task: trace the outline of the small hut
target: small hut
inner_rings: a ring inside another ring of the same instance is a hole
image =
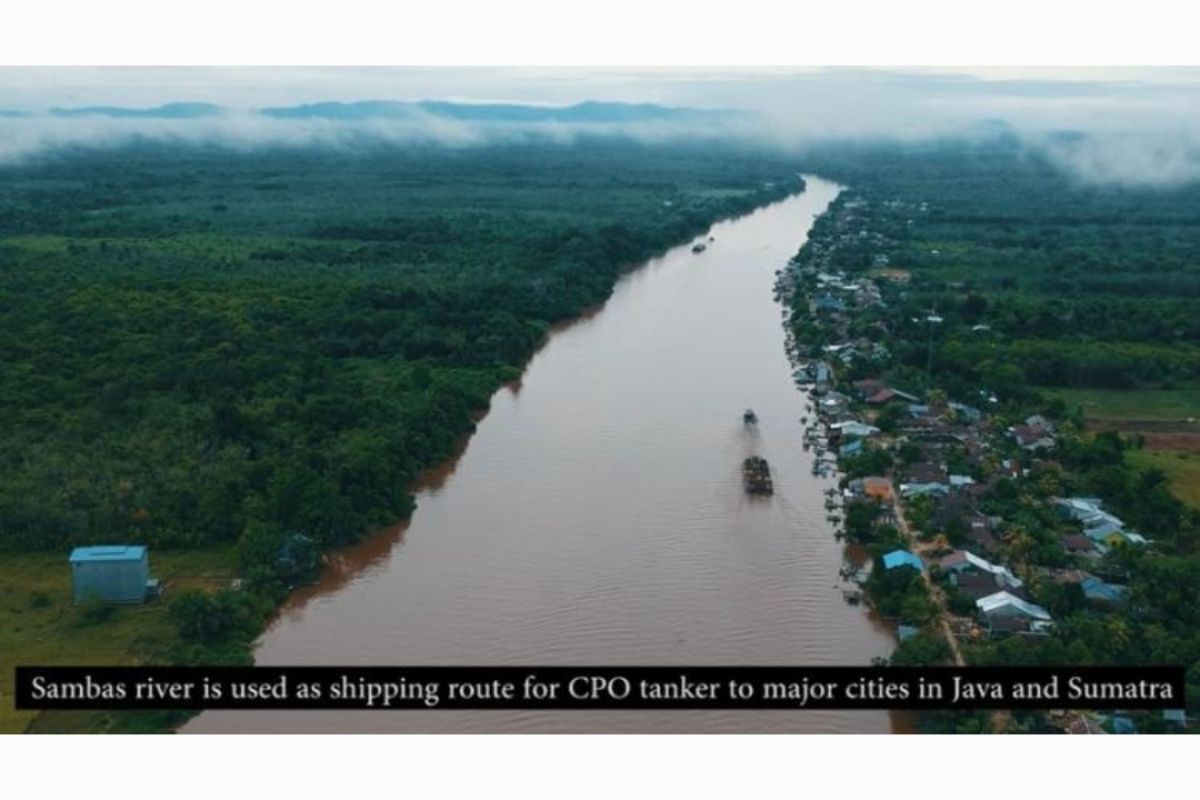
[[[74,549],[69,557],[72,573],[74,603],[78,604],[95,597],[109,603],[142,603],[151,595],[156,594],[158,582],[150,578],[148,552],[146,546],[104,546],[80,547]]]

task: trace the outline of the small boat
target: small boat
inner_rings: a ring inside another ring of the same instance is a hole
[[[751,409],[747,408],[743,414],[743,422],[746,424],[756,424],[758,420],[756,413]]]
[[[706,251],[706,245],[703,243],[696,243],[692,248],[692,253],[700,253]]]

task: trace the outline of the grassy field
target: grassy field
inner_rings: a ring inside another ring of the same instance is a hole
[[[1160,468],[1169,477],[1173,491],[1177,497],[1195,507],[1200,508],[1200,454],[1186,451],[1163,451],[1135,450],[1128,453],[1128,459],[1139,466]]]
[[[0,734],[25,732],[39,712],[15,711],[12,691],[15,665],[114,665],[134,663],[152,658],[175,641],[175,631],[167,616],[167,602],[161,601],[139,606],[114,606],[110,617],[102,620],[89,619],[87,610],[72,603],[69,569],[63,554],[3,554],[0,558]],[[228,548],[196,551],[151,552],[151,574],[167,582],[167,595],[181,588],[216,587],[227,584],[233,575],[233,554]],[[63,715],[55,730],[92,730],[103,727],[101,715],[86,712]]]
[[[1072,389],[1044,389],[1043,393],[1063,399],[1071,407],[1081,407],[1086,418],[1100,420],[1138,420],[1177,421],[1200,417],[1200,386],[1193,386],[1171,389],[1121,390]]]

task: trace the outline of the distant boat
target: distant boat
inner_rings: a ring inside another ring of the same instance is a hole
[[[757,416],[752,409],[747,408],[743,414],[743,422],[746,424],[756,424],[758,420]]]
[[[696,243],[692,248],[692,253],[700,253],[706,250],[706,245],[703,243]]]

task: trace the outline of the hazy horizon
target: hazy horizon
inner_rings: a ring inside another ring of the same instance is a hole
[[[60,148],[111,146],[138,140],[215,143],[241,148],[314,145],[346,147],[365,140],[473,146],[524,138],[568,143],[582,132],[647,140],[728,139],[786,149],[803,147],[817,141],[879,139],[909,141],[967,133],[983,122],[1003,121],[1030,147],[1047,154],[1083,181],[1129,185],[1171,186],[1200,180],[1200,70],[1184,68],[678,68],[378,67],[312,68],[9,67],[0,70],[0,162],[11,163]],[[653,115],[586,118],[473,119],[417,106],[404,114],[328,115],[270,115],[261,110],[317,103],[353,103],[365,101],[483,103],[562,108],[585,102],[651,104],[669,109],[722,110],[726,116]],[[174,103],[219,105],[222,112],[179,116],[70,114],[61,110],[105,106],[144,110]],[[1065,130],[1086,135],[1067,143],[1050,135]]]

